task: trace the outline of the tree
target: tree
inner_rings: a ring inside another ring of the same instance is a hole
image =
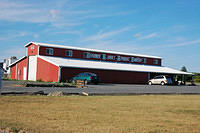
[[[187,72],[187,70],[185,66],[184,66],[180,69],[182,70],[180,71]]]
[[[192,75],[183,75],[185,76],[181,78],[184,78],[181,80],[189,82],[192,81]],[[181,71],[186,72],[187,72],[187,70],[185,66],[182,66],[181,69]]]

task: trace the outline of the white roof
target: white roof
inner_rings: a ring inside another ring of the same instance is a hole
[[[51,63],[57,66],[62,67],[66,67],[83,68],[96,69],[113,70],[127,71],[144,72],[162,73],[171,74],[192,74],[190,73],[184,72],[170,68],[161,66],[143,65],[134,64],[118,63],[113,62],[97,61],[93,61],[77,59],[63,58],[59,57],[43,56],[38,56],[38,57]]]
[[[161,59],[161,57],[155,56],[146,55],[138,54],[126,53],[120,52],[108,51],[102,50],[92,49],[84,48],[69,46],[62,45],[52,44],[43,43],[33,42],[30,42],[24,46],[26,47],[32,43],[39,46],[53,47],[58,48],[62,48],[71,49],[78,50],[87,51],[96,52],[107,53],[114,54],[125,55],[134,56],[143,57],[156,58]]]

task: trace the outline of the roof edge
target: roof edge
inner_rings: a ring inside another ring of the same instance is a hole
[[[23,47],[27,47],[31,44],[34,43],[35,45],[39,45],[37,43],[33,42],[29,42]]]
[[[14,65],[24,59],[28,57],[27,56],[23,56],[23,57],[19,59],[8,66],[10,67]]]

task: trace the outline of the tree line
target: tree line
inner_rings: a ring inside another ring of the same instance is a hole
[[[196,82],[200,82],[200,73],[194,72],[193,73],[193,81]],[[192,75],[186,75],[186,81],[190,82],[192,79]],[[184,65],[181,69],[181,71],[186,72],[188,72],[185,66]]]

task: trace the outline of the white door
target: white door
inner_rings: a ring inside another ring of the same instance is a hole
[[[153,81],[154,84],[160,84],[160,76],[156,76]]]
[[[29,56],[29,63],[28,67],[29,65],[28,72],[28,80],[36,81],[36,77],[37,67],[37,56]]]
[[[27,71],[27,67],[24,67],[23,70],[23,80],[28,80],[26,79]]]

